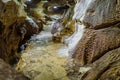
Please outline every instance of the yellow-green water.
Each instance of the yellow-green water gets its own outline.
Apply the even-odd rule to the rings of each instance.
[[[65,44],[60,43],[56,43],[52,42],[52,36],[50,32],[50,26],[46,26],[44,30],[40,34],[33,36],[28,44],[27,48],[25,49],[27,50],[22,51],[22,55],[20,61],[19,61],[17,66],[16,69],[22,72],[28,77],[32,80],[69,80],[68,76],[67,78],[67,73],[64,67],[65,63],[66,65],[68,53],[67,54],[68,49],[67,51],[67,46],[63,45]]]

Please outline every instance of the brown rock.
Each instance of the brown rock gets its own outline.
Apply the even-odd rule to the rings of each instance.
[[[58,43],[60,43],[62,38],[61,36],[52,36],[52,38],[53,42]]]
[[[3,28],[2,33],[0,35],[0,58],[4,59],[6,62],[13,62],[11,60],[16,57],[17,57],[16,52],[16,51],[18,47],[19,42],[22,41],[23,37],[21,36],[24,36],[24,33],[21,33],[20,28],[21,26],[17,24],[19,23],[13,23],[11,26],[7,27],[5,27],[2,23],[1,25]]]
[[[95,61],[105,54],[107,52],[116,48],[120,47],[120,28],[114,26],[112,27],[106,28],[97,30],[89,29],[86,30],[84,34],[82,39],[80,41],[76,49],[76,51],[73,55],[73,57],[75,60],[76,61],[80,64],[82,65],[91,63]]]
[[[29,79],[19,72],[16,71],[7,64],[2,60],[0,58],[0,80],[29,80]]]
[[[16,0],[6,1],[2,0],[1,2],[0,0],[0,4],[3,4],[1,5],[1,9],[0,12],[1,10],[0,15],[0,20],[3,24],[4,25],[7,27],[11,25],[16,21],[20,22],[21,21],[25,19],[26,15],[26,13],[25,13],[23,4],[19,2]]]
[[[27,38],[28,39],[34,34],[39,32],[40,31],[39,29],[43,26],[38,27],[37,23],[36,25],[35,25],[31,23],[28,21],[25,22],[26,16],[26,14],[24,10],[24,6],[23,6],[22,2],[18,2],[17,0],[6,1],[2,0],[2,1],[0,0],[0,5],[1,3],[0,8],[0,58],[4,59],[7,62],[11,64],[15,63],[17,58],[18,58],[19,55],[17,54],[17,50],[20,45],[24,43],[24,40],[25,42]]]
[[[114,65],[110,65],[109,69],[106,70],[101,76],[99,80],[119,80],[120,78],[120,60],[114,63],[112,64]],[[119,57],[120,57],[120,56],[119,55]]]
[[[120,48],[119,48],[112,50],[108,52],[103,56],[92,64],[90,65],[92,65],[92,69],[90,70],[85,74],[84,75],[81,80],[98,80],[96,79],[101,80],[119,80],[120,78]]]

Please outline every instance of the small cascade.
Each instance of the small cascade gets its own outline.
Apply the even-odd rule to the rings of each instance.
[[[78,23],[75,23],[75,32],[73,34],[73,36],[72,34],[69,38],[68,37],[65,41],[68,46],[68,51],[70,56],[74,53],[75,49],[76,46],[82,37],[85,29],[84,30],[85,26]]]

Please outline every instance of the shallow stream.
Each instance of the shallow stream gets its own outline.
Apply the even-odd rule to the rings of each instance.
[[[44,30],[38,34],[31,37],[30,41],[26,44],[28,45],[26,49],[23,52],[22,50],[22,55],[20,60],[16,68],[16,69],[21,71],[27,76],[31,79],[34,80],[68,80],[70,79],[66,76],[67,74],[65,69],[64,66],[66,63],[68,56],[68,48],[65,44],[61,43],[54,43],[52,40],[52,34],[50,33],[51,27],[51,25],[47,25],[49,26],[44,26]]]

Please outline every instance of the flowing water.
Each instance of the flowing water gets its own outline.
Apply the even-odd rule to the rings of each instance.
[[[43,31],[36,35],[32,36],[31,40],[28,42],[26,50],[22,51],[22,55],[20,60],[16,68],[16,69],[21,71],[27,76],[31,79],[34,80],[60,80],[58,79],[63,80],[68,80],[70,79],[66,76],[67,74],[65,68],[62,66],[66,63],[68,55],[68,50],[67,46],[63,45],[65,44],[59,43],[54,43],[52,40],[52,34],[50,33],[51,27],[50,25],[46,26],[45,26]]]
[[[28,77],[32,80],[70,80],[68,76],[67,77],[67,72],[65,66],[70,59],[71,54],[73,54],[75,50],[75,48],[77,44],[81,38],[83,34],[84,30],[84,26],[77,23],[75,25],[76,30],[73,35],[72,35],[68,38],[63,41],[65,41],[64,45],[63,43],[54,43],[52,39],[51,28],[52,23],[54,23],[54,19],[51,23],[51,25],[45,25],[43,31],[36,35],[32,36],[30,40],[27,44],[27,48],[23,51],[20,53],[22,53],[21,58],[17,65],[16,70],[18,70],[22,72]],[[54,18],[54,17],[58,19],[60,17],[56,16],[50,16]]]
[[[78,26],[78,28],[74,34],[72,35],[74,35],[72,39],[68,38],[69,40],[68,46],[62,43],[54,43],[52,40],[52,34],[50,33],[51,27],[51,25],[46,25],[48,26],[44,26],[44,30],[38,34],[31,37],[30,41],[26,44],[28,45],[26,49],[23,52],[22,50],[22,55],[20,60],[16,68],[17,70],[21,71],[27,76],[31,79],[34,80],[69,80],[68,76],[67,78],[67,73],[64,66],[67,62],[69,58],[69,49],[74,48],[77,43],[77,42],[81,39],[77,37],[79,36],[80,37],[82,36],[83,31],[80,30],[83,30],[83,28],[82,26]]]

